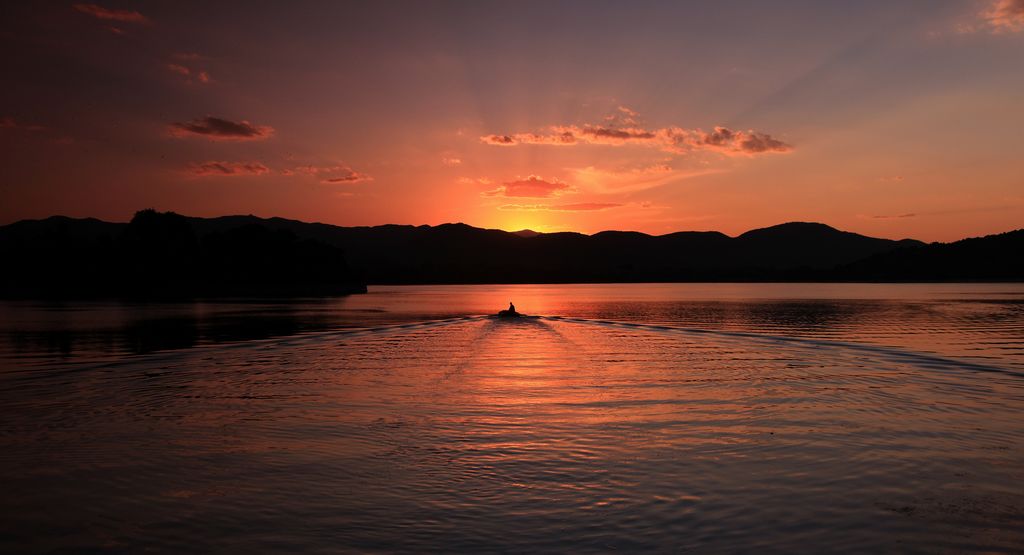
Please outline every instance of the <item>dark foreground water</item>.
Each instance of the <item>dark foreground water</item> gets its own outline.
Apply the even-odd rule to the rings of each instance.
[[[0,307],[0,552],[348,552],[451,551],[943,552],[1024,551],[1024,285],[684,285],[506,286],[371,288],[371,294],[324,301],[151,305],[6,303]],[[510,300],[541,319],[502,321],[482,317]]]

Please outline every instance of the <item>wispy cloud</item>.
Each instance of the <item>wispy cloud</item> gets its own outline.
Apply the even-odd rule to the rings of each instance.
[[[483,185],[490,185],[494,182],[490,178],[484,177],[473,178],[465,177],[461,177],[456,181],[460,184],[467,185],[472,185],[476,184]]]
[[[636,111],[624,106],[619,106],[617,109],[618,114],[613,114],[607,117],[608,120],[619,120],[627,124],[634,124],[638,123],[639,113]]]
[[[1011,197],[1006,199],[1006,203],[998,205],[993,205],[968,207],[940,210],[929,210],[889,215],[884,214],[880,215],[873,215],[857,214],[857,217],[867,219],[894,219],[915,218],[920,217],[924,218],[936,216],[948,216],[1007,211],[1020,210],[1023,205]]]
[[[42,131],[48,129],[43,125],[20,122],[9,116],[0,117],[0,128],[5,129],[16,129],[30,131]]]
[[[565,146],[577,145],[581,142],[572,132],[557,132],[559,127],[551,126],[551,133],[519,133],[502,135],[498,134],[493,134],[480,137],[481,142],[495,146],[514,146],[523,144]]]
[[[37,137],[56,145],[67,146],[75,143],[75,139],[68,135],[62,134],[60,130],[51,128],[44,125],[22,121],[10,116],[0,117],[0,130],[8,130],[14,133],[29,132],[23,137]]]
[[[190,165],[186,171],[192,175],[204,177],[215,176],[230,176],[263,175],[269,173],[270,169],[264,164],[257,162],[237,162],[215,161],[209,161]]]
[[[969,20],[962,20],[953,26],[953,32],[963,35],[984,32],[996,34],[1014,33],[1024,31],[1024,0],[991,0],[984,9],[971,15]],[[941,36],[942,32],[933,32],[934,36]]]
[[[443,165],[450,167],[458,166],[462,164],[462,160],[457,157],[442,157],[441,161]]]
[[[785,153],[793,150],[792,146],[767,133],[753,130],[735,130],[721,126],[715,126],[711,132],[698,129],[687,129],[675,126],[650,129],[640,126],[634,111],[620,106],[620,113],[608,117],[604,123],[577,125],[553,125],[540,132],[525,132],[483,135],[479,140],[485,144],[500,146],[535,145],[563,146],[586,145],[603,145],[614,146],[635,145],[655,148],[675,154],[683,154],[700,150],[712,151],[727,155],[756,155],[768,153]]]
[[[523,197],[532,198],[546,198],[570,191],[571,187],[567,183],[554,179],[544,179],[535,175],[531,175],[526,178],[503,183],[496,189],[483,193],[484,196]]]
[[[210,83],[211,79],[207,71],[194,69],[179,63],[168,63],[166,66],[169,70],[184,77],[188,83],[197,82],[202,84],[206,84]]]
[[[667,163],[658,163],[652,165],[635,168],[625,168],[609,169],[592,166],[572,169],[572,181],[581,187],[591,191],[605,193],[626,193],[640,191],[657,187],[685,179],[725,172],[725,170],[716,168],[676,169]]]
[[[368,181],[372,181],[373,177],[367,174],[357,172],[349,168],[340,172],[339,172],[332,176],[322,178],[320,183],[331,184],[353,184]]]
[[[210,140],[234,141],[257,140],[265,139],[273,135],[274,129],[268,126],[255,125],[245,120],[237,122],[212,116],[207,116],[182,123],[173,123],[170,127],[170,134],[175,137],[199,136]]]
[[[876,219],[899,219],[912,218],[917,217],[917,213],[903,213],[905,214],[887,215],[873,215],[869,218]]]
[[[337,164],[328,166],[305,165],[282,171],[284,175],[304,174],[318,177],[321,183],[328,184],[353,184],[368,181],[372,181],[373,177],[367,174],[355,171],[352,167],[344,164]]]
[[[1024,0],[996,0],[986,10],[981,13],[982,18],[994,32],[1018,32],[1024,30]]]
[[[104,21],[144,24],[149,22],[148,18],[139,12],[132,10],[111,9],[96,4],[76,3],[72,7],[79,12],[87,14]]]
[[[509,204],[498,206],[499,210],[510,211],[600,211],[623,206],[622,204],[614,203],[585,202],[585,203],[562,204],[558,205],[544,204]]]

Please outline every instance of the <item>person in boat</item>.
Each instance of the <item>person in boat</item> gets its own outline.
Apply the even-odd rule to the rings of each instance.
[[[517,312],[514,305],[510,301],[508,309],[499,311],[498,315],[499,317],[508,318],[519,317],[522,315]]]

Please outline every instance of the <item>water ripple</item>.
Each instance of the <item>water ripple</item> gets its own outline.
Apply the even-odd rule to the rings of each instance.
[[[169,351],[102,362],[41,366],[5,372],[0,381],[0,514],[4,519],[0,552],[542,552],[675,551],[726,552],[1014,552],[1024,550],[1024,421],[1024,382],[1017,367],[1003,358],[959,360],[959,350],[938,354],[856,341],[847,336],[788,335],[766,329],[727,329],[674,322],[571,314],[516,321],[468,315],[387,323]]]

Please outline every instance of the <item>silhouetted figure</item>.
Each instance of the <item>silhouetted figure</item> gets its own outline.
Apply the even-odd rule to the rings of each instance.
[[[518,318],[522,316],[521,314],[516,311],[514,304],[510,301],[508,309],[499,311],[497,316],[501,318]]]

